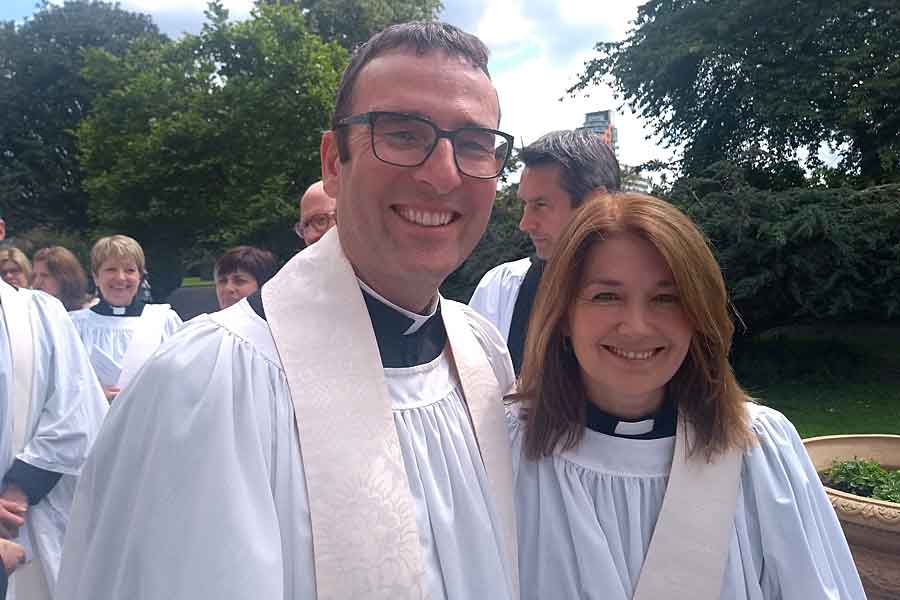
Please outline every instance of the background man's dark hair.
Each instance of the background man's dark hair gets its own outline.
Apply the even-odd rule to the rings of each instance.
[[[547,133],[522,150],[519,157],[527,168],[557,164],[560,168],[560,182],[562,187],[570,196],[573,208],[580,206],[587,196],[593,191],[601,187],[610,192],[621,191],[621,174],[619,165],[613,151],[600,135],[587,130],[561,130]]]
[[[350,115],[353,88],[360,72],[364,66],[379,56],[391,50],[402,48],[414,49],[417,55],[422,56],[439,49],[450,55],[466,59],[472,66],[481,70],[490,79],[488,68],[488,49],[477,37],[449,24],[435,21],[414,21],[390,26],[375,35],[355,51],[348,66],[344,72],[336,96],[335,108],[332,120],[332,128],[335,132],[340,161],[349,160],[345,129],[336,127],[340,120]]]

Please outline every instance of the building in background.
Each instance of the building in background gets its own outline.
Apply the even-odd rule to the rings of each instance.
[[[637,167],[621,164],[620,165],[622,176],[622,190],[629,192],[636,192],[644,194],[651,194],[654,183],[650,178],[641,174]]]
[[[613,150],[616,155],[618,155],[618,141],[617,130],[613,121],[614,114],[612,110],[603,110],[586,113],[584,124],[577,129],[584,130],[589,130],[603,136],[605,141]]]

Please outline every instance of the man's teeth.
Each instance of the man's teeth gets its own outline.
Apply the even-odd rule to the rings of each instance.
[[[624,350],[611,346],[607,346],[607,349],[614,354],[623,358],[630,360],[647,360],[656,354],[657,350],[634,352]]]
[[[433,227],[447,225],[453,218],[453,212],[435,212],[418,210],[402,207],[397,209],[397,213],[406,220],[422,226]]]

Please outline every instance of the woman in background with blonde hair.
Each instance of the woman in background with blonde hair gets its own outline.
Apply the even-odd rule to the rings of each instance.
[[[865,597],[842,531],[794,427],[780,412],[755,404],[736,381],[728,361],[733,329],[723,275],[702,234],[684,214],[666,202],[636,193],[597,197],[585,203],[570,223],[544,274],[529,326],[519,390],[510,409],[515,465],[522,597],[639,600],[667,597],[697,600],[807,600],[811,598],[860,599]]]
[[[137,295],[146,273],[145,258],[142,248],[135,239],[123,235],[114,235],[99,239],[91,250],[91,269],[99,296],[99,302],[91,308],[74,311],[71,315],[108,399],[112,400],[127,384],[131,378],[162,342],[174,333],[182,324],[180,317],[166,304],[145,304]]]
[[[15,247],[10,246],[8,247],[0,248],[0,277],[10,285],[14,287],[27,289],[30,287],[31,273],[32,271],[31,264],[27,257],[22,251]]]
[[[33,261],[33,288],[47,293],[54,296],[60,300],[68,311],[72,311],[87,307],[93,299],[86,294],[87,284],[87,277],[78,259],[71,251],[61,246],[54,246],[41,249],[34,254]]]

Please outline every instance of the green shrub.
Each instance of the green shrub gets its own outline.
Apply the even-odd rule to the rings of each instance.
[[[835,461],[830,469],[821,474],[822,480],[825,485],[841,491],[857,495],[885,501],[900,503],[900,471],[895,470],[889,471],[873,460],[856,458],[846,461]]]
[[[723,270],[732,300],[752,335],[783,325],[810,322],[888,321],[900,319],[900,185],[884,185],[861,190],[848,189],[798,188],[774,192],[753,187],[740,167],[726,162],[712,164],[701,177],[684,178],[675,183],[667,199],[684,210],[708,236]]]
[[[852,381],[862,381],[871,375],[870,371],[875,365],[873,358],[864,350],[836,339],[795,339],[779,336],[742,339],[732,352],[731,359],[738,380],[746,385],[765,386],[776,383],[798,383],[831,384]]]

